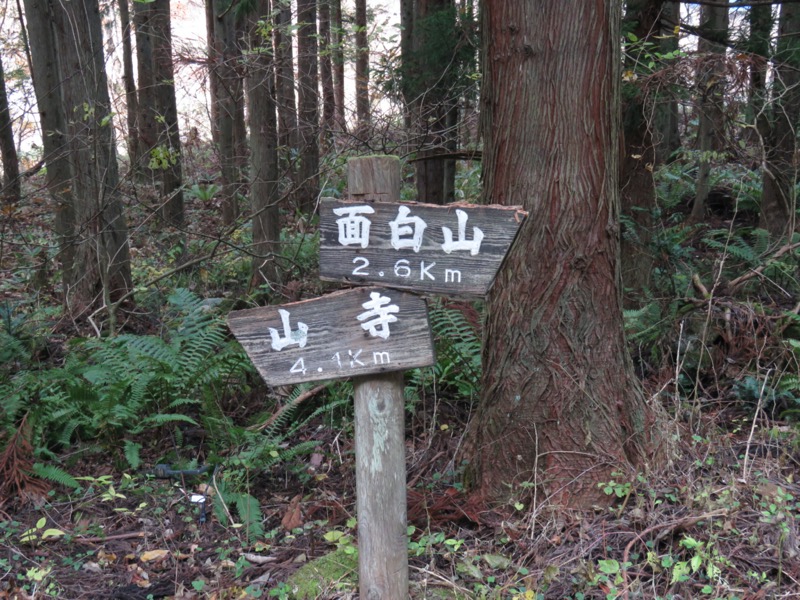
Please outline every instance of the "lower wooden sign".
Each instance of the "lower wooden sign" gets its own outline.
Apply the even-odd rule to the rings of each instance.
[[[264,307],[231,312],[228,318],[229,326],[266,382],[271,385],[295,384],[300,382],[339,378],[415,368],[432,365],[435,361],[426,305],[423,299],[412,294],[375,287],[366,287],[333,293],[322,297],[284,305]]]

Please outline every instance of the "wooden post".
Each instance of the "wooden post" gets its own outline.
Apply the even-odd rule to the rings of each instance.
[[[385,374],[360,377],[354,381],[355,405],[356,482],[359,554],[359,590],[361,600],[406,600],[408,596],[408,584],[406,466],[404,435],[404,414],[403,375],[401,371]],[[350,159],[348,163],[348,186],[351,198],[367,200],[399,201],[400,189],[400,162],[396,157],[379,156]]]

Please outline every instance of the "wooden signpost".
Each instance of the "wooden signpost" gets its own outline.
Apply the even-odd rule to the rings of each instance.
[[[267,383],[278,385],[354,376],[356,469],[360,597],[365,600],[406,600],[408,596],[408,570],[403,370],[434,364],[433,346],[424,299],[397,289],[459,297],[484,297],[526,214],[517,208],[464,205],[440,206],[399,202],[400,164],[396,157],[365,157],[348,162],[348,187],[352,201],[322,200],[320,278],[357,284],[377,284],[384,287],[363,287],[296,303],[231,312],[228,324]]]
[[[443,206],[415,203],[360,202],[323,199],[320,205],[320,275],[322,279],[360,284],[371,283],[419,292],[463,298],[481,298],[485,296],[526,215],[516,207],[452,204]]]
[[[266,382],[271,385],[284,385],[317,380],[342,378],[428,366],[435,361],[425,301],[417,296],[396,290],[366,287],[334,293],[319,298],[278,306],[269,306],[232,312],[228,316],[229,326]]]

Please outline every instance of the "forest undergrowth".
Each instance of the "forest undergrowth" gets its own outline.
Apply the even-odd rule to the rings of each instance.
[[[351,387],[349,381],[268,389],[228,331],[224,319],[230,309],[315,296],[333,288],[318,281],[315,224],[285,212],[281,255],[287,279],[278,287],[250,289],[249,228],[244,224],[218,244],[222,231],[213,183],[189,185],[186,231],[165,228],[150,218],[147,193],[128,187],[135,303],[123,308],[112,336],[103,310],[74,321],[62,313],[50,211],[33,179],[25,203],[3,209],[0,244],[0,598],[280,598],[357,598],[357,540]],[[528,482],[513,487],[509,504],[487,506],[464,494],[456,456],[480,391],[482,305],[430,300],[438,364],[406,374],[406,399],[410,576],[413,598],[719,598],[723,600],[800,597],[800,375],[800,239],[774,243],[757,227],[758,185],[752,172],[734,166],[717,169],[709,220],[690,226],[686,202],[694,180],[679,161],[657,173],[659,206],[648,237],[625,221],[624,236],[644,246],[653,263],[649,288],[627,293],[625,315],[631,354],[650,401],[663,405],[678,451],[667,468],[618,474],[601,485],[612,506],[584,512],[566,511],[532,495]],[[478,169],[471,163],[460,172],[464,189],[475,189]],[[334,164],[329,181],[342,179]]]

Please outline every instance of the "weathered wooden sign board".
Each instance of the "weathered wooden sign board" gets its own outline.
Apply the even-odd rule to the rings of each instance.
[[[266,382],[273,386],[410,369],[435,364],[434,353],[426,306],[423,299],[408,293],[374,287],[365,287],[333,293],[319,298],[278,306],[270,306],[231,312],[228,318],[228,325]]]
[[[369,283],[452,297],[481,298],[486,295],[503,260],[527,214],[517,207],[452,204],[444,206],[415,203],[356,202],[323,199],[320,205],[320,279],[361,284]]]

